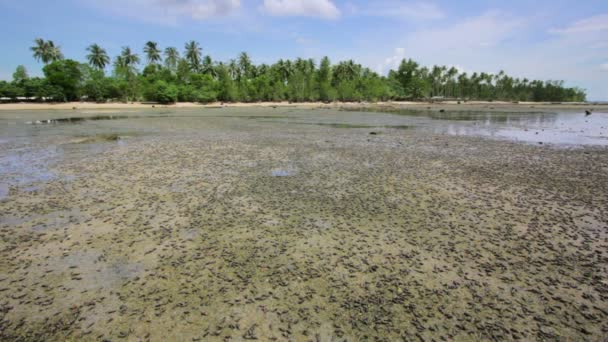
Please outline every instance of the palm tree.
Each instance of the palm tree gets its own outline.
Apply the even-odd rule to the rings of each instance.
[[[290,60],[285,61],[281,59],[276,63],[276,67],[280,76],[280,78],[283,84],[286,84],[293,73],[293,70],[291,62]]]
[[[131,51],[130,47],[123,47],[121,54],[121,58],[124,66],[128,68],[134,67],[135,65],[139,64],[140,60],[139,56]]]
[[[90,65],[100,70],[102,70],[110,63],[110,59],[105,49],[101,48],[98,44],[92,44],[86,49],[90,52],[86,57],[88,60]]]
[[[215,78],[218,76],[218,75],[214,67],[212,58],[208,55],[206,55],[203,59],[201,70],[202,73],[210,75]]]
[[[201,58],[202,49],[200,47],[198,42],[194,41],[191,41],[185,44],[185,56],[193,70],[198,70],[200,64]]]
[[[237,63],[234,59],[231,59],[227,67],[228,72],[230,76],[233,80],[240,78],[240,74],[239,70],[240,70]]]
[[[468,77],[466,71],[458,76],[458,82],[459,94],[459,98],[464,99],[468,85]]]
[[[450,93],[446,95],[448,95],[451,97],[455,97],[455,89],[454,91],[455,86],[454,77],[458,74],[458,70],[454,67],[452,66],[447,71],[446,75],[447,79],[447,83],[450,85]]]
[[[169,69],[174,70],[177,68],[177,65],[179,61],[180,57],[178,50],[174,47],[167,47],[164,52],[165,58],[165,64]]]
[[[350,80],[349,81],[353,80],[356,76],[360,74],[361,70],[361,65],[356,64],[351,58],[351,60],[340,62],[334,69],[334,76],[336,83],[346,80]]]
[[[253,65],[250,58],[246,52],[242,52],[239,56],[238,62],[239,74],[242,77],[246,78],[250,78],[252,73],[252,69]]]
[[[60,50],[60,47],[55,45],[53,41],[45,41],[38,37],[35,41],[36,45],[30,48],[34,53],[34,58],[39,61],[41,61],[45,64],[59,60],[63,59],[63,55]]]
[[[45,64],[48,63],[48,52],[47,48],[46,43],[43,39],[39,38],[35,39],[35,45],[29,49],[35,54],[33,54],[34,58],[38,61],[42,60]]]
[[[144,49],[144,53],[146,54],[148,62],[148,64],[156,64],[156,63],[161,61],[162,59],[161,55],[161,51],[158,47],[158,45],[156,42],[148,41],[145,45]]]
[[[122,75],[129,80],[133,78],[133,75],[135,71],[135,67],[140,61],[139,57],[135,54],[131,52],[133,51],[128,47],[123,47],[122,50],[121,55],[117,56],[114,63],[115,68],[117,73]]]

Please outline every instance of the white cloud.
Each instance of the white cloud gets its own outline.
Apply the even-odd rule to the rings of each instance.
[[[403,59],[409,59],[413,57],[408,55],[405,48],[396,48],[393,53],[390,57],[385,58],[383,62],[377,65],[376,71],[381,74],[385,74],[389,72],[389,70],[396,70],[400,64]],[[468,72],[470,71],[459,65],[451,65],[447,63],[443,63],[449,68],[454,67],[459,73]],[[419,62],[424,62],[422,61],[416,61]]]
[[[550,30],[550,32],[562,34],[591,33],[590,32],[608,31],[608,14],[601,14],[588,18],[580,20],[564,28],[558,29],[554,29]]]
[[[317,17],[327,19],[337,19],[341,14],[340,10],[335,5],[332,1],[328,0],[264,0],[262,9],[268,14],[276,16],[296,16]]]
[[[445,51],[447,49],[458,49],[483,48],[496,46],[511,36],[514,32],[525,24],[523,20],[511,17],[503,13],[496,11],[489,11],[479,16],[466,19],[449,27],[419,31],[414,33],[409,39],[409,43],[413,45],[420,45],[430,47],[435,50]]]
[[[469,69],[479,71],[489,71],[480,69],[479,65],[472,64],[482,55],[489,56],[500,45],[515,35],[517,31],[526,25],[525,20],[509,16],[505,13],[497,11],[490,11],[480,15],[464,19],[451,25],[419,30],[405,35],[403,39],[397,42],[399,47],[387,57],[378,56],[375,64],[379,73],[386,73],[389,69],[397,67],[401,60],[405,58],[411,58],[428,66],[435,64],[446,65],[457,65],[460,70]],[[483,61],[485,66],[491,61]]]
[[[388,70],[397,68],[402,59],[406,58],[406,52],[404,48],[396,48],[392,56],[386,58],[382,63],[378,64],[377,68],[377,72],[381,73],[382,74],[388,71]]]
[[[370,7],[359,10],[360,14],[372,16],[381,16],[398,18],[409,19],[428,20],[445,18],[445,14],[439,7],[432,3],[424,2],[408,2],[394,1],[374,1]]]
[[[603,71],[608,71],[608,63],[604,63],[600,65],[600,69]]]
[[[89,0],[89,2],[96,6],[113,13],[147,21],[167,23],[175,23],[181,18],[191,18],[197,20],[202,20],[213,19],[230,15],[238,10],[241,5],[240,0]]]

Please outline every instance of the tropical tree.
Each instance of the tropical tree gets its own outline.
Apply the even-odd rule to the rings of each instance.
[[[119,63],[119,65],[125,68],[130,69],[134,68],[136,65],[140,63],[140,59],[138,55],[132,52],[132,50],[127,46],[128,47],[123,47],[121,54],[118,59]]]
[[[63,55],[61,52],[60,47],[55,45],[52,40],[46,41],[40,38],[36,38],[34,46],[29,49],[33,51],[33,55],[36,60],[41,61],[45,64],[48,64],[55,61],[63,59]]]
[[[239,56],[238,61],[238,73],[239,77],[250,78],[253,76],[252,73],[254,69],[254,67],[249,56],[246,52],[242,52]]]
[[[212,58],[208,55],[206,55],[203,59],[202,65],[200,71],[204,74],[210,75],[214,78],[217,78],[218,74],[215,67],[214,66]]]
[[[86,50],[90,53],[86,57],[88,61],[91,66],[98,69],[98,70],[102,70],[110,63],[110,59],[105,49],[101,48],[98,44],[91,44]]]
[[[110,99],[145,99],[168,103],[178,101],[258,101],[263,100],[288,101],[373,101],[389,99],[419,99],[431,96],[441,96],[488,100],[585,101],[585,91],[578,88],[567,88],[562,81],[547,81],[512,78],[503,71],[495,74],[485,72],[468,74],[458,72],[457,68],[442,66],[424,67],[414,60],[404,59],[395,70],[390,70],[386,78],[351,60],[342,61],[333,66],[327,57],[323,58],[318,65],[311,59],[280,60],[271,65],[255,65],[247,53],[243,53],[226,63],[216,62],[209,56],[202,57],[200,45],[194,41],[188,42],[182,59],[176,48],[168,47],[162,53],[157,44],[151,41],[147,42],[144,48],[145,57],[148,64],[140,74],[137,67],[141,58],[126,46],[114,61],[114,74],[107,78],[103,70],[110,62],[107,52],[96,44],[89,45],[86,58],[90,66],[70,60],[64,60],[60,50],[52,41],[37,39],[31,49],[36,59],[45,63],[45,78],[29,78],[24,67],[18,67],[11,82],[0,82],[0,96],[15,99],[21,96],[73,100],[83,96],[90,100],[103,101]],[[164,58],[165,67],[161,67],[162,59],[161,54]]]
[[[174,47],[167,47],[164,52],[165,58],[165,65],[171,70],[175,71],[177,67],[180,57],[178,50]]]
[[[73,60],[68,59],[66,60],[58,60],[46,65],[43,69],[46,78],[51,86],[55,86],[61,89],[64,101],[73,101],[78,99],[80,84],[81,86],[82,77],[81,64]]]
[[[158,44],[157,43],[152,41],[148,41],[145,45],[144,50],[148,63],[149,64],[156,64],[162,60],[161,54],[161,50],[158,48]]]
[[[318,89],[319,97],[320,101],[330,101],[334,99],[334,96],[331,85],[331,78],[332,74],[331,65],[330,59],[326,56],[321,59],[321,60],[317,74]]]
[[[198,70],[200,65],[202,52],[202,47],[201,49],[198,42],[192,40],[185,45],[185,57],[188,62],[193,70]]]
[[[29,78],[27,71],[27,70],[24,65],[19,65],[13,74],[13,81],[15,84],[22,85],[26,82]]]
[[[129,46],[123,48],[121,54],[116,58],[114,63],[115,71],[114,70],[115,75],[121,83],[121,91],[122,97],[129,99],[136,98],[138,93],[138,84],[136,76],[137,71],[136,66],[141,61],[137,54],[133,53]]]
[[[447,70],[446,76],[447,82],[447,88],[450,90],[445,94],[452,97],[456,96],[455,95],[455,76],[458,75],[458,70],[454,67],[452,66],[451,68]]]

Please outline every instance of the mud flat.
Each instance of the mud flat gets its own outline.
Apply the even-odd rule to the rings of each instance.
[[[240,108],[124,113],[124,118],[103,120],[95,113],[67,112],[6,112],[0,115],[0,327],[0,339],[28,341],[51,340],[277,340],[312,341],[393,340],[604,340],[608,335],[608,151],[600,129],[585,143],[518,141],[507,136],[460,134],[453,126],[510,128],[532,133],[555,126],[554,131],[586,136],[586,132],[569,132],[552,113],[490,121],[475,116],[469,121],[353,110],[285,108]],[[596,113],[575,122],[601,127],[604,114]],[[46,120],[89,116],[98,118],[41,123]]]

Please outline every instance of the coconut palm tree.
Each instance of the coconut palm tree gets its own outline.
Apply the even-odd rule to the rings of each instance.
[[[133,53],[129,46],[123,48],[120,56],[125,67],[130,68],[140,63],[140,59],[138,55]]]
[[[135,67],[140,61],[139,57],[135,54],[132,51],[129,47],[123,47],[122,50],[121,55],[117,56],[114,62],[114,66],[117,73],[128,79],[132,79],[135,72]]]
[[[238,66],[238,64],[235,59],[231,59],[228,64],[227,67],[228,73],[233,80],[235,80],[240,78],[240,70]]]
[[[48,51],[46,43],[43,39],[39,38],[38,38],[33,42],[35,42],[35,46],[31,47],[30,50],[34,52],[33,53],[34,58],[38,61],[42,60],[45,64],[48,63],[49,57]]]
[[[201,60],[201,56],[202,50],[200,47],[198,42],[192,40],[185,45],[185,58],[189,61],[190,65],[193,70],[198,70]]]
[[[101,48],[98,44],[93,44],[86,48],[89,53],[86,57],[90,65],[100,70],[102,70],[110,63],[110,59],[105,49]]]
[[[145,45],[144,50],[144,54],[145,52],[148,62],[148,64],[156,64],[156,63],[161,61],[162,59],[161,55],[161,51],[158,47],[157,43],[152,41],[148,41]]]
[[[458,74],[458,70],[454,67],[452,66],[447,70],[446,74],[447,84],[448,84],[449,92],[447,92],[446,96],[455,97],[455,82],[454,77]]]
[[[464,72],[458,76],[458,80],[459,98],[464,99],[465,97],[471,95],[467,93],[468,87],[468,76],[466,72]]]
[[[361,66],[357,64],[352,60],[344,61],[340,62],[334,69],[334,77],[336,84],[346,80],[351,81],[358,75],[359,75],[361,70]],[[305,65],[298,59],[295,64],[301,64]]]
[[[252,76],[252,71],[253,65],[250,58],[246,52],[242,52],[239,56],[238,60],[239,76],[245,78],[251,78]]]
[[[46,64],[59,60],[63,59],[63,55],[60,50],[60,47],[55,45],[53,41],[45,41],[38,37],[35,41],[35,46],[29,48],[33,51],[35,60],[41,61]]]
[[[213,62],[212,58],[208,55],[206,55],[203,59],[201,70],[202,73],[210,75],[215,78],[218,76],[217,72],[213,64]]]
[[[278,72],[280,76],[280,78],[283,84],[286,84],[293,73],[293,70],[291,62],[289,60],[285,61],[281,58],[275,65]]]
[[[174,70],[176,69],[179,61],[180,57],[178,50],[174,47],[167,47],[164,52],[165,58],[165,64],[169,69]]]

